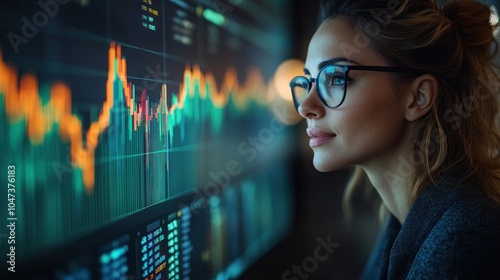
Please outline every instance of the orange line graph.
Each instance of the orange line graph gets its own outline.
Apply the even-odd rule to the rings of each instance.
[[[121,86],[124,101],[134,122],[133,126],[134,130],[144,123],[148,129],[148,122],[154,118],[158,119],[159,114],[165,114],[163,121],[168,122],[167,114],[173,114],[175,110],[182,110],[187,98],[193,98],[195,91],[195,84],[198,84],[198,93],[201,99],[210,98],[214,107],[221,108],[226,106],[230,96],[236,108],[244,110],[251,99],[263,105],[268,99],[266,87],[260,72],[254,69],[248,73],[245,84],[241,86],[238,82],[236,71],[231,69],[226,72],[220,91],[218,90],[215,79],[211,73],[203,74],[198,66],[193,66],[192,71],[188,65],[184,71],[183,80],[180,84],[177,103],[166,108],[167,85],[162,85],[161,96],[157,106],[151,106],[142,99],[140,103],[135,102],[132,91],[133,86],[127,79],[127,66],[126,59],[122,57],[120,45],[111,42],[108,54],[108,75],[106,85],[106,98],[102,105],[98,119],[91,124],[85,133],[80,119],[72,113],[71,89],[61,81],[53,84],[51,88],[49,101],[43,104],[39,94],[38,80],[34,74],[25,74],[19,79],[16,69],[4,62],[0,49],[0,94],[4,99],[8,119],[11,124],[26,120],[26,132],[32,145],[43,143],[45,136],[52,131],[55,124],[59,124],[59,135],[62,140],[70,143],[71,162],[73,166],[82,170],[84,187],[87,193],[92,193],[95,182],[94,166],[95,154],[99,137],[110,125],[110,112],[113,107],[115,94],[115,87],[118,82]],[[162,127],[169,127],[165,123]]]

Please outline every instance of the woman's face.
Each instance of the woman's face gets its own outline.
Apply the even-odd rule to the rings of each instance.
[[[300,115],[307,120],[308,127],[307,132],[311,138],[310,145],[314,152],[313,164],[318,171],[331,171],[354,165],[366,165],[375,164],[379,166],[390,159],[397,158],[397,150],[403,145],[402,141],[405,131],[405,106],[402,93],[398,93],[393,82],[391,73],[360,70],[351,70],[348,75],[349,80],[345,99],[341,106],[333,109],[326,107],[318,96],[316,84],[314,84],[310,92],[298,108]],[[338,18],[325,21],[315,33],[309,45],[305,66],[305,73],[307,78],[316,78],[322,63],[336,59],[335,65],[389,66],[386,62],[368,47],[359,48],[360,37],[345,19]]]

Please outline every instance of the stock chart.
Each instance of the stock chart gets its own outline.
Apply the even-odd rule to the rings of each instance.
[[[113,279],[113,273],[134,274],[147,279],[152,273],[170,279],[190,279],[191,265],[180,265],[178,261],[194,259],[207,265],[207,274],[215,275],[226,268],[264,235],[281,236],[287,223],[276,223],[276,215],[289,216],[290,198],[286,187],[289,175],[284,167],[273,163],[286,150],[287,131],[272,114],[273,100],[279,98],[273,87],[273,73],[285,56],[286,35],[274,15],[284,3],[267,4],[249,1],[117,0],[93,1],[48,0],[36,2],[7,2],[1,4],[0,77],[1,168],[15,166],[15,196],[11,198],[5,190],[0,198],[16,206],[9,211],[5,205],[0,218],[4,221],[16,218],[15,240],[18,259],[39,256],[93,234],[123,220],[132,221],[134,225],[99,245],[99,279]],[[1,232],[2,248],[7,248],[7,232]],[[147,248],[148,238],[164,245]],[[162,217],[156,217],[151,207],[166,212]],[[269,163],[273,167],[263,173],[257,170]],[[194,236],[191,227],[200,229],[203,235]],[[205,215],[195,215],[198,209],[206,209]],[[79,261],[80,265],[95,262]]]

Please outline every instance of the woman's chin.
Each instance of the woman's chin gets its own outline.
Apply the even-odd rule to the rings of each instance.
[[[338,166],[335,162],[333,162],[330,160],[328,161],[321,158],[319,158],[315,156],[313,160],[313,165],[317,171],[322,172],[328,172],[338,170],[343,168],[342,166]]]

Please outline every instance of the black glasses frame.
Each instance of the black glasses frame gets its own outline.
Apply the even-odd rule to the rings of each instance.
[[[329,106],[326,102],[320,90],[320,87],[317,87],[318,94],[321,100],[325,106],[332,109],[337,108],[342,105],[344,101],[346,96],[347,86],[347,80],[350,70],[355,70],[374,71],[381,72],[402,73],[406,73],[419,74],[420,72],[413,69],[397,67],[381,66],[369,66],[347,65],[341,65],[331,64],[325,66],[320,69],[316,78],[308,78],[304,76],[297,76],[292,79],[289,85],[291,89],[293,101],[296,109],[300,106],[300,104],[295,95],[294,89],[297,84],[297,79],[302,79],[308,82],[307,94],[305,95],[307,96],[312,88],[312,83],[316,82],[319,78],[323,71],[329,67],[339,67],[344,70],[346,82],[344,83],[344,87],[342,99],[340,103],[336,106]]]

